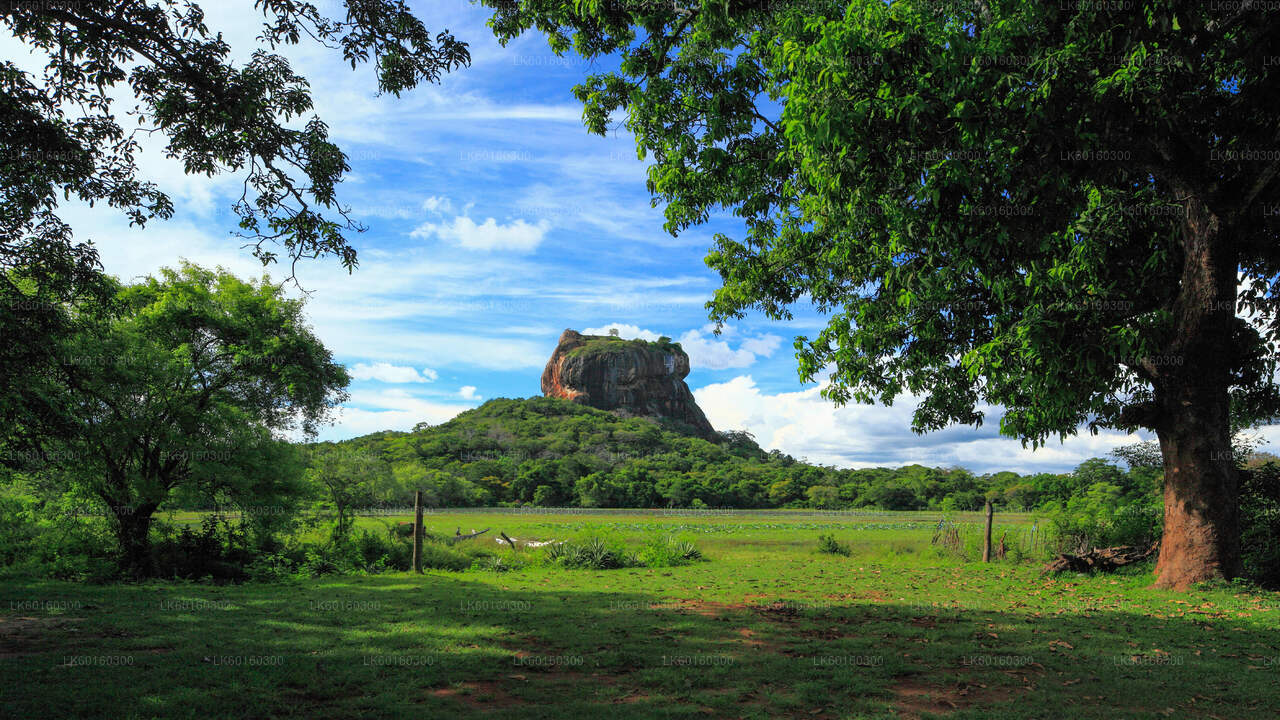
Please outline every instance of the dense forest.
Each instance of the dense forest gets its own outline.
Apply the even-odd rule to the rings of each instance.
[[[763,451],[749,432],[721,432],[718,443],[688,435],[645,418],[628,418],[556,398],[494,399],[439,426],[420,426],[411,432],[386,431],[342,442],[310,445],[312,466],[322,467],[344,455],[364,455],[365,478],[352,500],[357,506],[402,505],[419,488],[431,506],[514,505],[604,507],[864,508],[954,511],[980,509],[987,500],[1010,510],[1033,510],[1091,495],[1115,502],[1140,501],[1156,492],[1160,470],[1146,465],[1123,468],[1117,462],[1092,458],[1071,473],[1023,475],[1011,472],[977,475],[962,468],[937,468],[914,465],[898,468],[840,469],[802,462],[777,450]]]

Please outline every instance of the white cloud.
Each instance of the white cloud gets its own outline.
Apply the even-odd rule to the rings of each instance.
[[[444,213],[452,210],[452,201],[447,197],[433,195],[425,199],[422,203],[423,209],[429,212],[436,213]]]
[[[425,421],[434,425],[445,422],[461,412],[472,408],[468,405],[433,402],[416,397],[402,390],[393,389],[376,392],[352,392],[351,400],[340,409],[337,422],[320,433],[320,439],[333,439],[346,438],[384,430],[410,430],[415,424]]]
[[[660,336],[659,334],[649,330],[642,329],[635,325],[622,324],[618,323],[611,323],[602,327],[582,329],[581,333],[585,335],[609,335],[611,330],[617,330],[620,337],[627,339],[641,339],[652,342],[658,340]]]
[[[425,367],[421,372],[411,366],[399,366],[384,362],[372,363],[374,364],[357,363],[349,369],[349,373],[354,380],[374,380],[385,383],[418,383],[431,382],[437,379],[438,375],[436,371]]]
[[[767,334],[759,337],[750,338],[742,342],[741,348],[758,356],[771,357],[780,346],[782,338],[776,335],[771,334]]]
[[[517,252],[531,252],[537,248],[550,228],[550,223],[542,219],[536,224],[531,224],[520,218],[507,225],[499,224],[492,216],[479,225],[467,216],[456,216],[451,223],[424,223],[411,232],[411,236],[422,238],[434,236],[464,248],[483,251],[506,250]]]
[[[743,368],[755,363],[756,355],[745,348],[732,349],[726,341],[704,336],[700,330],[690,330],[679,336],[679,342],[690,358],[691,365],[696,368],[718,369]]]
[[[482,396],[476,394],[477,388],[474,386],[462,386],[457,394],[464,399],[469,400],[478,400],[482,399]]]
[[[780,337],[770,334],[743,339],[738,349],[731,348],[727,341],[718,339],[711,335],[715,325],[706,325],[699,329],[690,330],[679,336],[678,341],[689,356],[692,368],[716,370],[747,367],[754,363],[758,356],[769,357],[777,349],[781,341]],[[628,324],[614,322],[604,326],[584,329],[582,333],[590,335],[608,335],[610,330],[617,329],[621,338],[657,341],[659,333]],[[733,328],[726,326],[724,335],[730,336],[734,334]]]
[[[961,465],[977,472],[1012,470],[1025,473],[1066,471],[1091,457],[1105,456],[1112,448],[1146,438],[1112,431],[1071,437],[1061,444],[1054,442],[1035,450],[997,433],[998,410],[987,408],[987,424],[979,428],[959,426],[919,436],[909,429],[916,400],[906,396],[893,406],[851,404],[838,408],[819,395],[820,387],[774,394],[763,393],[749,374],[722,383],[712,384],[694,391],[696,400],[717,430],[749,430],[764,449],[777,449],[801,459],[844,467],[899,466],[914,463],[936,466]]]

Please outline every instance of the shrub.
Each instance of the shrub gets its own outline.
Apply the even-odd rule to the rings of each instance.
[[[157,527],[161,536],[152,549],[157,576],[178,579],[208,579],[218,582],[237,582],[248,578],[247,568],[254,561],[256,553],[250,547],[246,527],[214,515],[204,516],[199,530],[186,527],[176,530],[162,524]]]
[[[1243,573],[1245,578],[1265,588],[1273,589],[1280,588],[1280,464],[1270,462],[1258,467],[1241,471],[1241,540]]]
[[[637,553],[636,558],[639,563],[649,567],[672,567],[684,565],[705,559],[700,550],[690,542],[681,541],[669,536],[661,539],[656,539],[648,543]]]
[[[461,572],[470,568],[478,561],[482,562],[488,555],[484,553],[469,553],[461,549],[435,544],[424,543],[422,550],[422,565],[424,569],[436,569]]]
[[[394,570],[405,571],[411,569],[412,561],[412,543],[380,535],[367,530],[361,530],[358,535],[353,536],[352,542],[366,570],[372,572],[378,572],[384,570]]]
[[[594,537],[579,541],[569,541],[548,546],[544,549],[544,559],[549,563],[569,568],[590,569],[612,569],[637,566],[639,562],[634,556],[626,552],[623,548],[612,545],[602,538]]]
[[[507,572],[525,569],[525,563],[522,559],[513,555],[508,557],[496,556],[484,556],[477,559],[473,562],[472,569],[485,571],[500,572]]]
[[[117,574],[113,553],[114,542],[103,519],[82,517],[79,511],[84,506],[69,496],[43,501],[23,492],[18,486],[0,487],[0,564],[19,572],[65,580],[95,582],[104,582],[114,579]]]
[[[818,541],[818,552],[822,553],[835,554],[843,556],[847,556],[851,555],[851,551],[850,547],[844,544],[840,543],[831,535],[824,534],[819,536]]]
[[[1122,497],[1120,488],[1112,484],[1099,482],[1091,485],[1084,494],[1072,497],[1064,504],[1053,502],[1047,504],[1046,509],[1056,551],[1080,554],[1093,548],[1125,545],[1148,547],[1160,537],[1163,519],[1158,500],[1152,496],[1129,501]]]

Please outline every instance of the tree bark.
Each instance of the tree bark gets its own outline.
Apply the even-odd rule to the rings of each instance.
[[[127,576],[138,579],[154,576],[154,566],[151,550],[149,534],[155,506],[141,505],[112,505],[110,509],[115,521],[115,529],[121,552],[120,566]]]
[[[1164,461],[1164,527],[1157,566],[1157,587],[1185,589],[1194,583],[1236,576],[1240,570],[1238,478],[1232,455],[1228,403],[1224,389],[1220,399],[1188,399],[1174,402],[1165,428],[1158,432]]]
[[[1231,347],[1237,289],[1236,258],[1217,217],[1193,193],[1187,203],[1183,231],[1184,265],[1174,317],[1175,334],[1167,355],[1151,359],[1159,371],[1154,390],[1162,416],[1156,426],[1164,462],[1164,527],[1157,567],[1157,588],[1184,589],[1196,582],[1236,576],[1240,570],[1238,478],[1232,455],[1229,393]]]

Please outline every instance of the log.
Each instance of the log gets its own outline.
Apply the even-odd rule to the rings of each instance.
[[[449,538],[446,542],[449,544],[453,544],[465,540],[477,537],[489,531],[487,527],[486,529],[466,535],[461,534],[459,529],[455,531],[455,535],[453,538]]]
[[[1043,567],[1042,575],[1054,572],[1092,572],[1097,571],[1110,572],[1120,567],[1148,560],[1157,553],[1158,543],[1146,549],[1130,546],[1120,546],[1102,549],[1094,549],[1081,555],[1061,554]]]

